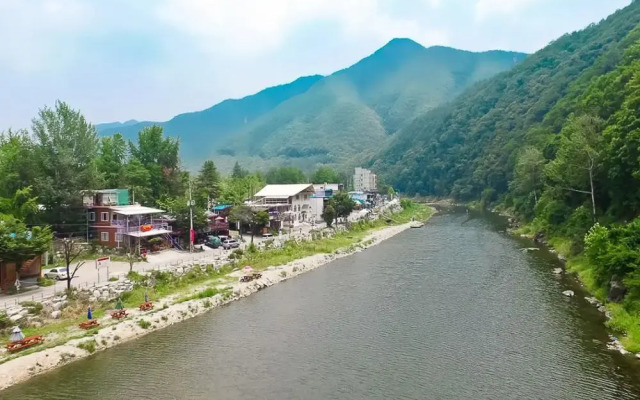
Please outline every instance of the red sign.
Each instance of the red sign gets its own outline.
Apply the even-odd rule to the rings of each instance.
[[[192,242],[193,243],[195,239],[195,232],[192,228],[190,231],[190,242]]]

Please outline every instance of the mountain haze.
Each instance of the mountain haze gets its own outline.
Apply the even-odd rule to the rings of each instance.
[[[220,161],[224,169],[229,167],[232,158],[239,159],[252,168],[280,164],[294,164],[310,170],[318,163],[344,166],[351,165],[374,153],[394,133],[405,126],[414,118],[454,98],[475,83],[509,69],[527,56],[522,53],[495,51],[475,53],[440,46],[427,48],[409,39],[394,39],[373,54],[350,67],[325,77],[317,76],[302,78],[290,84],[268,89],[240,100],[227,100],[204,111],[182,114],[165,123],[160,123],[168,135],[180,137],[183,158],[188,165],[194,166],[209,158]],[[101,134],[105,135],[120,132],[131,138],[137,131],[151,123],[146,122],[122,127],[98,125]]]

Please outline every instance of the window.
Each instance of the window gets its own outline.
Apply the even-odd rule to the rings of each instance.
[[[122,242],[122,234],[120,233],[116,233],[115,238],[116,242]]]
[[[101,215],[101,221],[109,221],[109,213],[107,212],[102,212]]]
[[[101,232],[101,241],[106,242],[110,241],[109,240],[109,232]]]
[[[299,200],[300,196],[298,195],[300,194],[296,195],[296,200]]]
[[[89,221],[93,222],[94,220],[95,222],[95,212],[89,212],[88,217]]]
[[[308,199],[308,195],[306,193],[304,196],[304,200],[307,200]]]

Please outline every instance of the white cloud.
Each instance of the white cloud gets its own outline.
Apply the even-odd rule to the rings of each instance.
[[[476,17],[477,20],[482,21],[494,15],[508,15],[516,13],[524,9],[528,6],[540,0],[478,0],[475,7]]]
[[[281,46],[299,28],[309,24],[325,21],[336,23],[351,41],[364,38],[386,40],[399,36],[412,37],[416,40],[442,44],[447,42],[447,37],[444,32],[424,27],[416,20],[398,19],[392,18],[382,12],[376,0],[247,0],[241,1],[167,0],[156,8],[158,16],[176,29],[193,37],[207,50],[214,53],[232,52],[237,54],[254,56],[266,53]],[[439,0],[428,0],[432,3],[439,3]]]

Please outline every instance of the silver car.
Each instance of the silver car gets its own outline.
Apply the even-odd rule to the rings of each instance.
[[[66,268],[54,268],[47,271],[43,274],[45,278],[59,280],[66,280],[68,276]]]
[[[222,247],[225,249],[238,248],[240,247],[240,243],[237,240],[233,239],[227,239],[222,242]]]

